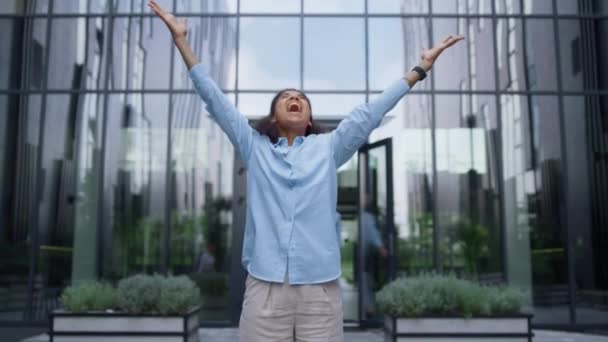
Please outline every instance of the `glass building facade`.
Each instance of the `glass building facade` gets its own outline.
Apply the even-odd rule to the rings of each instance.
[[[593,0],[159,0],[160,5],[188,19],[190,43],[220,87],[252,122],[267,114],[275,91],[288,87],[300,88],[310,96],[314,117],[330,129],[356,105],[368,101],[418,63],[421,50],[452,34],[464,34],[467,39],[445,53],[428,75],[387,116],[358,155],[338,170],[339,198],[345,321],[357,324],[372,321],[368,295],[392,277],[433,270],[475,275],[483,283],[512,284],[525,292],[537,327],[587,329],[608,328],[608,59],[608,2]],[[44,323],[48,311],[60,306],[59,293],[68,285],[92,279],[116,280],[137,273],[187,274],[202,288],[203,324],[237,324],[245,277],[240,262],[244,220],[246,174],[224,134],[209,116],[192,87],[186,69],[163,23],[152,15],[144,0],[9,0],[0,2],[0,323]],[[389,258],[363,257],[366,215],[371,212]]]

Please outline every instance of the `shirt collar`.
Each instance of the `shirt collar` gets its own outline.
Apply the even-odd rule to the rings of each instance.
[[[286,137],[279,137],[277,141],[274,145],[275,147],[278,146],[286,146],[288,145],[288,141]],[[296,136],[294,140],[294,146],[300,145],[303,142],[304,138],[303,136]]]

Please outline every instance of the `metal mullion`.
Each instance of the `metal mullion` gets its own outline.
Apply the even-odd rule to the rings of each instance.
[[[29,125],[28,115],[29,97],[25,97],[19,93],[20,113],[18,120],[19,128],[17,150],[17,169],[22,174],[29,175],[28,164],[29,153],[27,143],[27,132]],[[14,215],[13,220],[13,227],[17,227],[20,218],[24,212],[24,206],[27,210],[25,203],[29,196],[27,178],[19,177],[15,185],[15,191],[18,200],[13,211]],[[30,70],[28,66],[30,61],[31,51],[28,46],[30,40],[22,43],[22,61],[26,61],[21,71],[21,82],[20,89],[25,90],[29,88]],[[29,313],[31,310],[31,289],[29,286],[33,281],[32,269],[34,269],[34,259],[30,258],[29,266],[30,270],[28,273],[28,302],[22,314],[23,321],[29,321]],[[25,18],[23,20],[23,37],[31,37],[32,32],[33,20]],[[25,5],[24,12],[27,12],[34,4],[28,1]],[[34,252],[35,246],[32,244],[29,252],[31,256]]]
[[[435,271],[440,271],[439,248],[440,241],[438,227],[438,214],[437,197],[438,187],[437,182],[438,178],[437,171],[437,158],[436,135],[436,108],[435,101],[436,91],[434,74],[431,74],[430,82],[431,84],[431,130],[432,164],[432,178],[433,182],[432,187],[432,200],[433,236],[433,264]],[[433,32],[433,3],[429,1],[429,11],[427,15],[428,21],[428,38],[431,46],[433,46],[434,41]]]
[[[429,17],[436,18],[461,18],[465,17],[474,18],[525,18],[550,19],[554,18],[554,14],[497,14],[493,15],[487,14],[476,14],[464,15],[445,13],[413,13],[387,14],[341,13],[249,13],[244,14],[234,13],[213,13],[185,12],[175,14],[181,17],[273,17],[300,17],[300,16],[316,18],[333,18],[337,17],[350,18],[363,18],[366,16],[370,18],[425,18]],[[148,13],[115,13],[111,15],[108,13],[58,13],[51,16],[58,18],[93,17],[115,18],[132,17],[154,17],[156,14]],[[556,16],[561,19],[608,19],[608,14],[596,14],[592,13],[584,14],[560,14]],[[48,14],[36,13],[30,13],[21,15],[15,14],[0,14],[0,19],[13,18],[41,18],[48,17]]]
[[[535,133],[534,131],[532,117],[533,113],[532,94],[526,94],[528,115],[527,116],[527,128],[529,148],[525,148],[527,143],[524,140],[524,151],[530,154],[530,165],[525,167],[535,168],[537,164],[537,159],[536,152],[533,145]],[[529,66],[528,38],[527,29],[527,20],[523,18],[521,19],[522,31],[521,35],[522,39],[522,44],[524,67],[524,72],[523,72],[525,87],[526,90],[530,90],[530,78],[528,66]],[[520,4],[520,9],[524,7],[523,0],[519,0]]]
[[[498,67],[498,46],[496,34],[497,32],[498,19],[496,16],[496,4],[492,1],[491,5],[492,21],[491,19],[492,28],[492,37],[495,69],[494,67],[495,89],[496,93],[494,95],[495,99],[496,113],[497,131],[498,135],[496,152],[498,153],[497,158],[497,180],[499,203],[499,227],[501,240],[500,247],[500,253],[501,257],[500,264],[501,269],[504,275],[504,280],[508,285],[510,277],[507,265],[507,258],[506,243],[507,233],[505,209],[504,178],[503,172],[504,170],[503,149],[502,124],[502,113],[500,89],[500,75]]]
[[[26,312],[27,312],[26,319],[32,322],[34,312],[32,307],[33,303],[34,279],[37,272],[39,253],[39,225],[41,196],[43,193],[40,188],[44,183],[40,179],[43,174],[42,169],[46,120],[46,109],[47,95],[45,92],[48,88],[50,53],[50,43],[52,31],[52,21],[53,17],[49,15],[46,23],[46,33],[45,42],[46,54],[44,57],[44,72],[42,86],[42,96],[40,108],[40,121],[38,135],[36,163],[34,167],[36,173],[34,183],[34,196],[30,200],[31,207],[34,212],[30,212],[30,218],[34,218],[29,224],[29,231],[32,237],[32,247],[31,254],[32,262],[30,272],[30,277],[28,280],[28,300]],[[47,13],[50,14],[52,11],[54,0],[49,0]]]
[[[238,108],[239,104],[239,72],[240,62],[239,64],[240,50],[240,4],[241,0],[237,0],[236,25],[235,40],[236,38],[235,45],[235,77],[234,91],[235,101],[235,107]],[[202,45],[201,50],[202,52]]]
[[[370,57],[369,48],[369,23],[368,4],[368,0],[365,0],[364,7],[364,13],[365,15],[364,20],[365,54],[365,103],[369,102],[369,92],[370,88],[369,83],[369,61]],[[369,136],[368,139],[369,141]]]
[[[304,0],[300,0],[300,89],[304,89],[304,34]]]
[[[96,273],[103,277],[103,265],[104,245],[103,234],[104,228],[105,190],[105,168],[108,126],[108,109],[110,92],[109,91],[110,69],[113,64],[113,28],[114,19],[112,16],[114,8],[112,3],[109,4],[109,16],[106,22],[107,26],[108,38],[103,40],[107,48],[101,47],[101,51],[100,58],[103,58],[104,51],[106,55],[105,64],[105,70],[104,85],[102,92],[104,97],[103,108],[101,147],[99,155],[99,175],[97,192],[97,244],[98,248],[97,252]],[[103,63],[100,60],[100,67]]]
[[[169,44],[170,57],[169,76],[168,112],[167,125],[166,154],[165,173],[165,185],[164,208],[163,233],[163,240],[161,246],[161,268],[160,272],[165,275],[168,275],[168,270],[170,254],[170,242],[169,244],[170,235],[172,195],[174,190],[175,190],[172,185],[172,162],[173,106],[173,98],[176,94],[172,93],[173,87],[173,79],[175,55],[174,50],[173,41],[170,39]],[[176,3],[174,0],[172,12],[176,13]]]
[[[44,94],[72,94],[76,93],[95,94],[181,94],[195,94],[195,90],[187,89],[110,89],[106,91],[98,89],[50,89],[46,91],[38,90],[0,89],[0,95],[21,95]],[[433,91],[421,89],[419,90],[413,89],[408,93],[413,94],[429,94],[458,95],[462,94],[469,95],[528,95],[545,96],[549,95],[556,96],[562,95],[569,96],[608,96],[608,89],[604,90],[600,89],[594,90],[570,91],[552,91],[534,90],[532,91],[520,90],[515,91],[511,90],[498,91],[488,90],[464,91],[454,90],[435,90]],[[307,90],[306,93],[315,94],[340,94],[344,95],[353,94],[365,94],[366,90],[325,90],[318,89],[314,90]],[[257,94],[275,94],[277,90],[265,89],[240,89],[238,93]],[[220,89],[225,93],[229,94],[236,93],[234,89]],[[382,90],[370,90],[369,93],[373,95],[382,93]]]
[[[566,229],[566,243],[568,275],[569,284],[568,288],[569,300],[569,312],[571,324],[576,324],[576,315],[574,306],[576,302],[576,294],[574,289],[576,285],[574,274],[574,247],[572,241],[572,232],[569,226],[568,218],[569,200],[567,195],[568,191],[568,156],[567,151],[564,103],[564,96],[558,96],[559,114],[559,128],[561,153],[560,155],[562,168],[561,183],[561,187],[565,190],[561,192],[560,200],[561,206],[561,220]],[[556,13],[557,9],[557,1],[553,0],[553,23],[555,46],[557,77],[557,84],[558,92],[563,91],[563,83],[561,69],[561,61],[558,19]]]

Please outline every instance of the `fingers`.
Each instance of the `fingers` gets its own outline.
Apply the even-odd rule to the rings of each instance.
[[[447,48],[452,46],[458,42],[465,39],[464,35],[458,35],[456,36],[450,35],[441,42],[440,47],[441,50],[445,50]]]
[[[152,0],[150,0],[148,4],[150,8],[151,8],[153,12],[162,18],[168,14],[167,12],[160,7],[156,1]]]

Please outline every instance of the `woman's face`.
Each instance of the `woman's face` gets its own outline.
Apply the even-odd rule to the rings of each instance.
[[[308,127],[312,126],[310,106],[305,96],[300,91],[294,90],[285,90],[280,94],[275,106],[272,121],[278,125],[281,129],[302,130],[305,132]]]

